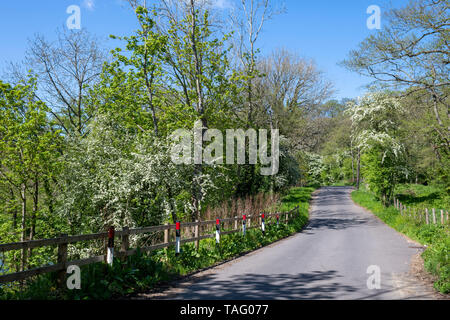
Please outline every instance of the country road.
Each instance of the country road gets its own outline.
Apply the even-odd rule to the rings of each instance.
[[[186,299],[190,300],[205,299],[297,299],[432,299],[436,298],[431,287],[421,282],[409,273],[413,257],[422,251],[422,248],[383,223],[369,212],[354,204],[350,197],[351,187],[329,187],[320,189],[315,195],[311,207],[309,225],[300,233],[232,261],[198,274],[186,281],[159,294],[150,294],[138,295],[137,299]],[[381,289],[367,289],[367,279],[371,275],[367,273],[368,266],[379,266],[381,273]]]

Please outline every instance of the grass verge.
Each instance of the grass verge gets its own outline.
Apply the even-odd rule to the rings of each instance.
[[[115,259],[112,267],[102,262],[81,267],[81,289],[77,290],[58,289],[56,275],[55,273],[44,274],[31,280],[22,288],[14,284],[0,287],[0,299],[71,299],[79,300],[94,299],[98,300],[118,298],[129,294],[147,291],[161,284],[204,268],[212,266],[220,262],[257,249],[289,236],[303,228],[308,221],[308,215],[309,203],[314,187],[301,187],[291,189],[287,195],[282,199],[281,210],[287,211],[299,206],[298,212],[289,224],[285,224],[280,221],[279,226],[273,224],[266,227],[265,236],[260,229],[249,229],[245,237],[239,233],[222,236],[220,245],[216,246],[215,239],[207,239],[200,241],[200,246],[197,252],[193,243],[182,245],[180,256],[176,256],[172,247],[148,253],[139,252],[123,261]]]
[[[352,191],[352,197],[353,201],[369,210],[377,216],[388,225],[412,239],[428,247],[421,256],[424,260],[425,269],[437,278],[434,284],[435,289],[445,294],[450,293],[450,263],[449,259],[450,239],[450,234],[448,226],[436,225],[426,225],[400,215],[398,210],[393,207],[384,207],[380,201],[372,194],[364,190]]]

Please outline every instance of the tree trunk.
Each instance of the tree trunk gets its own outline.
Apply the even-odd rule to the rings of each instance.
[[[22,242],[26,240],[26,188],[25,184],[22,184],[21,193],[22,210],[22,214],[21,229],[22,227],[21,240]],[[22,251],[21,256],[21,271],[25,271],[26,259],[26,250],[25,247]]]
[[[38,195],[39,185],[38,179],[36,176],[36,179],[34,183],[33,202],[33,207],[31,219],[31,225],[29,237],[29,240],[33,240],[35,235],[36,223],[36,217],[38,209],[38,205],[39,193]],[[29,255],[27,256],[31,257],[32,253],[32,249],[30,247],[29,251]]]
[[[45,194],[48,200],[48,204],[47,204],[49,211],[50,215],[53,215],[54,211],[53,198],[53,196],[51,192],[51,188],[50,183],[48,179],[44,178],[43,182]]]
[[[14,234],[15,234],[17,226],[17,209],[14,203],[15,198],[13,189],[11,188],[10,187],[11,204],[12,202],[13,209],[12,218],[13,230]]]
[[[360,187],[360,150],[358,146],[357,153],[357,180],[356,187],[358,191]]]
[[[351,150],[352,166],[352,181],[351,179],[352,185],[355,181],[355,175],[354,162],[354,158],[353,145],[351,140]]]
[[[197,97],[197,111],[199,115],[202,122],[202,138],[207,126],[207,122],[204,117],[205,113],[205,107],[203,98],[202,83],[201,84],[202,67],[201,63],[197,49],[196,27],[196,13],[194,0],[190,0],[191,26],[191,46],[194,59],[195,69],[195,82]],[[202,164],[194,164],[194,175],[193,192],[194,220],[200,220],[200,210],[201,200],[203,196],[201,189],[201,181],[199,181],[202,173]],[[203,150],[203,138],[202,140],[202,152]]]
[[[39,183],[37,179],[36,180],[34,184],[33,201],[33,208],[31,220],[31,226],[29,240],[33,240],[35,235],[36,220],[36,216],[38,208],[38,193]]]

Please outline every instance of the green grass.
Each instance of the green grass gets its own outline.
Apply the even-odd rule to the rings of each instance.
[[[427,208],[429,209],[434,208],[438,210],[442,209],[445,210],[450,210],[450,195],[446,189],[442,186],[434,185],[427,186],[416,184],[401,184],[396,187],[395,192],[396,198],[400,199],[400,202],[409,207],[413,207],[422,209]]]
[[[425,269],[436,277],[434,287],[442,293],[450,294],[450,263],[449,259],[450,241],[450,232],[448,226],[436,225],[426,225],[400,215],[398,210],[393,207],[384,207],[380,201],[372,194],[364,190],[360,190],[352,192],[352,199],[358,204],[368,209],[372,212],[387,224],[412,239],[428,247],[422,255],[424,261]],[[410,197],[411,203],[418,203],[424,203],[422,196],[418,195],[419,199],[415,202],[412,196]]]
[[[281,210],[287,211],[299,206],[299,210],[289,225],[280,222],[279,227],[275,224],[267,225],[265,236],[260,229],[249,229],[245,237],[240,232],[221,237],[220,246],[216,246],[215,239],[209,239],[201,240],[198,252],[193,243],[182,245],[180,256],[175,256],[174,248],[170,247],[147,254],[139,252],[123,261],[116,259],[112,267],[103,263],[97,263],[81,267],[81,290],[61,290],[57,288],[56,273],[51,273],[39,276],[28,282],[24,289],[20,290],[18,286],[12,286],[0,287],[0,299],[74,299],[78,300],[91,299],[108,299],[120,297],[129,294],[146,291],[163,283],[216,264],[220,262],[254,250],[267,245],[301,230],[308,221],[308,211],[311,194],[316,189],[313,187],[292,188],[282,199]]]

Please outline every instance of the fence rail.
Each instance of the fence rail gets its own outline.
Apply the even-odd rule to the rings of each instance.
[[[440,224],[442,225],[449,224],[449,211],[441,209],[436,210],[434,207],[430,210],[427,208],[422,209],[413,207],[408,207],[402,204],[399,199],[393,198],[395,208],[399,211],[401,215],[426,224]]]
[[[57,245],[57,263],[18,272],[0,275],[0,283],[4,283],[23,280],[30,277],[51,272],[59,272],[60,279],[64,279],[67,267],[71,265],[76,265],[80,266],[100,262],[106,262],[108,254],[108,249],[105,245],[105,254],[83,259],[68,261],[67,245],[75,243],[92,240],[107,240],[110,235],[107,231],[100,233],[69,236],[65,235],[55,238],[0,244],[0,253],[16,250],[24,250],[41,247]],[[140,251],[149,252],[169,247],[177,243],[170,240],[170,230],[176,230],[177,224],[166,224],[164,225],[132,229],[125,227],[121,230],[113,232],[113,238],[119,238],[122,240],[120,251],[114,254],[116,257],[123,258],[134,254],[138,249],[129,249],[129,236],[132,235],[164,231],[164,242],[149,246],[139,248]],[[219,220],[222,224],[235,222],[232,230],[220,232],[222,236],[243,231],[238,225],[239,222],[248,221],[248,226],[246,230],[260,228],[262,224],[262,215],[249,215],[240,217],[228,218]],[[180,228],[195,228],[195,237],[179,239],[180,244],[195,242],[198,249],[200,239],[201,240],[215,237],[215,233],[202,235],[199,234],[199,227],[203,226],[216,225],[217,220],[211,220],[209,221],[200,221],[184,223],[180,223]],[[285,217],[284,222],[288,224],[294,214],[299,211],[299,205],[293,209],[287,212],[283,212],[264,214],[266,219],[277,217],[276,221],[266,222],[265,226],[276,223],[283,222],[281,216]],[[257,223],[251,227],[252,220],[257,219]]]

